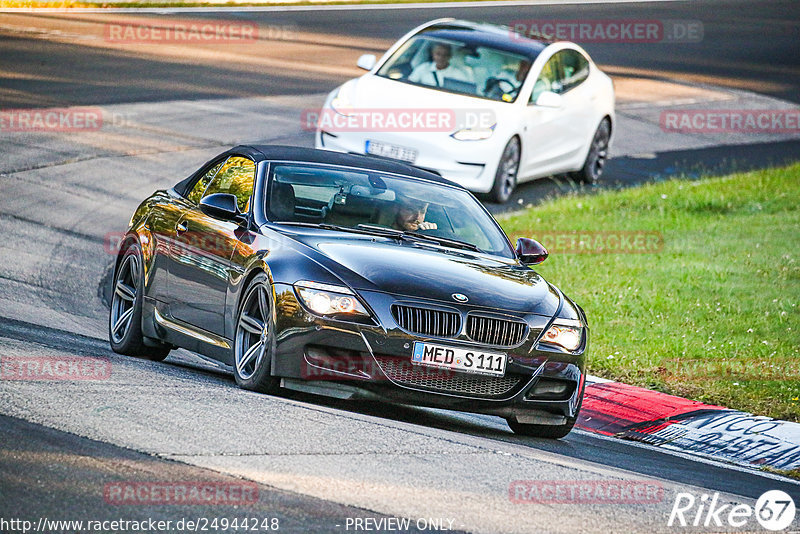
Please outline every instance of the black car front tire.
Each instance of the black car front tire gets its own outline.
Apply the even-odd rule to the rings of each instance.
[[[142,305],[144,289],[144,281],[143,256],[139,244],[133,243],[125,249],[114,279],[114,284],[109,315],[109,339],[112,350],[120,354],[147,358],[156,361],[163,361],[168,355],[172,346],[164,346],[153,343],[148,344],[142,333],[141,325],[142,321]]]
[[[280,379],[271,374],[272,357],[275,351],[275,323],[273,317],[274,303],[270,284],[266,274],[260,273],[253,278],[246,290],[238,311],[234,344],[234,374],[236,382],[241,388],[264,393],[274,393],[279,389]]]

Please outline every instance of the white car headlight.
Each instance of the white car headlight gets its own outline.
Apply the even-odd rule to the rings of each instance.
[[[348,287],[308,281],[299,281],[294,284],[295,289],[302,303],[314,313],[324,316],[369,317],[369,314],[353,292]]]
[[[496,124],[488,128],[465,128],[457,131],[450,135],[455,139],[462,141],[475,141],[488,139],[493,134]]]
[[[559,319],[557,318],[547,331],[542,336],[539,342],[558,346],[570,351],[574,351],[578,349],[582,340],[583,325],[580,321],[568,319]]]
[[[330,103],[331,108],[338,114],[345,116],[351,116],[355,114],[352,103],[347,96],[347,92],[343,90],[345,88],[340,88]]]

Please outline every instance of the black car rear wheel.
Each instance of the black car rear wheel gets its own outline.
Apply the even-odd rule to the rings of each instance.
[[[238,314],[234,348],[235,363],[234,370],[235,379],[238,385],[245,389],[267,393],[275,392],[279,387],[279,378],[271,376],[272,356],[275,350],[275,326],[273,316],[273,301],[268,278],[263,274],[259,274],[252,281],[246,291]]]
[[[141,330],[143,289],[144,285],[144,273],[141,249],[138,244],[131,244],[125,251],[116,273],[109,317],[109,339],[112,349],[117,353],[133,356],[142,356],[155,361],[160,361],[166,358],[171,350],[171,346],[148,346]]]

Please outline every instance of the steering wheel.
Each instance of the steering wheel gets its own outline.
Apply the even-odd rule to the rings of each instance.
[[[497,89],[501,95],[505,93],[514,97],[521,87],[516,86],[511,82],[503,78],[490,77],[487,80],[485,85],[484,94],[488,95]]]

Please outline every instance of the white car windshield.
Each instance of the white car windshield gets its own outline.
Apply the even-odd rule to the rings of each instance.
[[[294,164],[281,164],[273,166],[267,203],[268,219],[274,222],[352,231],[428,241],[446,247],[466,249],[514,259],[515,254],[501,229],[470,193],[447,185],[363,170],[354,170],[325,166]]]
[[[376,75],[399,81],[429,87],[438,90],[506,102],[515,101],[532,63],[532,58],[523,54],[488,46],[487,44],[449,36],[423,33],[407,40],[380,68]]]

